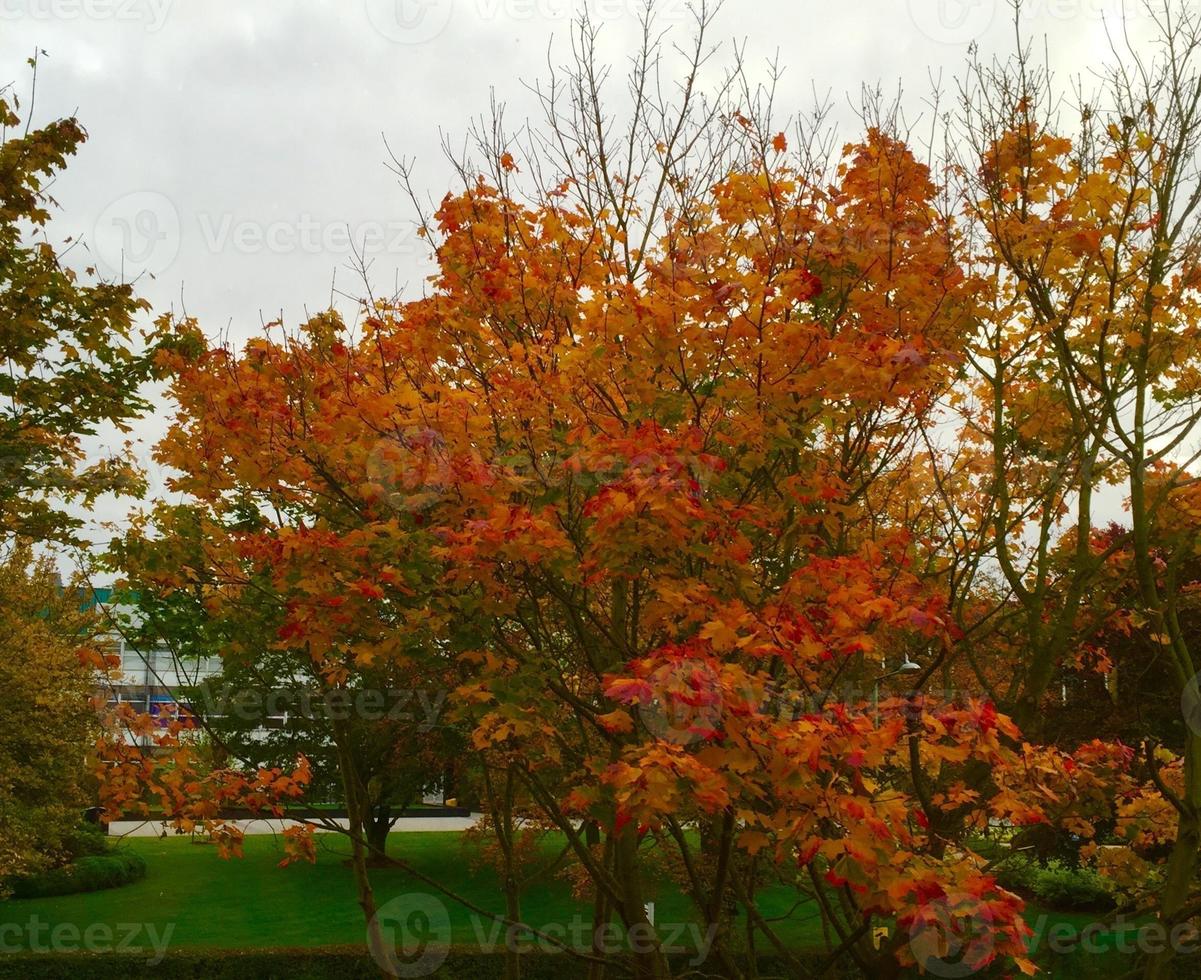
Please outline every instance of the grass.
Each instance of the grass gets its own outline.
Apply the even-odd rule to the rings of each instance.
[[[171,950],[306,948],[365,944],[365,929],[346,859],[346,840],[339,835],[320,834],[317,863],[277,867],[283,844],[272,836],[247,836],[242,859],[221,860],[213,848],[182,837],[128,839],[123,845],[143,857],[149,869],[144,880],[113,890],[45,899],[11,900],[0,904],[0,936],[5,924],[28,924],[33,916],[48,924],[71,923],[81,930],[91,924],[152,923],[160,936],[169,925]],[[480,907],[500,913],[504,907],[494,874],[472,867],[460,833],[392,834],[389,851]],[[530,888],[522,901],[523,920],[538,929],[551,924],[571,931],[574,916],[587,923],[589,903],[572,898],[568,882],[551,875]],[[821,926],[811,905],[794,906],[795,893],[780,885],[760,893],[760,911],[767,917],[784,917],[777,927],[784,941],[797,950],[821,947]],[[477,948],[494,932],[492,922],[447,899],[452,943]],[[395,867],[371,870],[378,904],[410,893],[437,894],[427,885]],[[657,924],[693,922],[691,904],[670,885],[655,895]],[[1080,928],[1097,919],[1088,913],[1050,913],[1032,908],[1027,916],[1035,927],[1063,921]],[[547,857],[558,852],[560,840],[544,840]]]
[[[67,922],[82,928],[90,924],[152,923],[160,930],[172,923],[171,948],[270,948],[360,944],[365,941],[365,931],[350,872],[343,862],[348,855],[345,840],[340,835],[320,834],[317,863],[277,867],[283,847],[273,836],[246,837],[242,859],[221,860],[211,846],[196,844],[185,838],[129,838],[123,845],[145,858],[149,870],[144,880],[115,890],[47,899],[13,900],[0,904],[0,925],[28,922],[33,915],[52,925]],[[472,869],[459,833],[398,833],[390,839],[390,851],[482,908],[502,913],[503,905],[494,875]],[[588,922],[590,904],[572,897],[568,882],[551,875],[530,888],[522,903],[523,920],[536,928],[551,924],[569,929],[575,915]],[[370,870],[378,904],[412,892],[437,894],[428,885],[393,867]],[[447,900],[453,942],[474,945],[491,931],[491,921]],[[820,945],[820,925],[809,909],[799,908],[780,930],[791,944],[801,947]],[[656,920],[661,923],[693,921],[689,902],[672,888],[656,896]],[[785,888],[766,890],[761,907],[766,915],[784,915],[793,903]],[[559,841],[547,840],[547,856],[557,852]]]

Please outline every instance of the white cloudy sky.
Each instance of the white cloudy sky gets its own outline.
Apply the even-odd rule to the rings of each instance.
[[[64,210],[54,233],[82,237],[101,266],[139,279],[140,292],[159,310],[184,307],[209,329],[244,337],[281,312],[291,320],[329,304],[332,280],[353,292],[349,240],[366,241],[374,280],[388,292],[396,282],[419,290],[424,264],[405,198],[386,165],[384,138],[396,153],[417,159],[416,185],[437,199],[453,184],[439,148],[439,129],[460,137],[472,116],[486,110],[492,88],[514,123],[537,110],[522,82],[538,79],[550,57],[561,64],[572,18],[586,8],[604,28],[603,52],[619,64],[638,39],[640,0],[306,0],[301,4],[255,0],[0,0],[0,81],[28,91],[27,57],[41,48],[35,120],[77,112],[91,138],[54,190]],[[973,40],[985,55],[1008,53],[1014,44],[1008,0],[727,0],[713,27],[714,40],[744,43],[752,72],[776,54],[787,70],[776,104],[785,112],[806,110],[816,89],[845,107],[863,82],[903,83],[911,109],[916,111],[934,73],[957,73]],[[1028,0],[1023,22],[1062,77],[1087,72],[1107,55],[1106,30],[1121,18],[1124,0]],[[690,19],[685,0],[660,0],[659,21],[686,36]],[[1141,33],[1137,0],[1125,0],[1137,32]],[[843,110],[843,132],[849,137],[853,116]]]

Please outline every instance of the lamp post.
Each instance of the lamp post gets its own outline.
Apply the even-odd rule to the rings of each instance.
[[[874,724],[878,725],[879,721],[878,709],[879,695],[879,686],[881,681],[898,674],[911,674],[922,670],[921,666],[909,658],[908,654],[905,654],[902,664],[895,670],[884,673],[875,678],[873,693],[873,710]],[[881,664],[882,669],[886,669],[886,663],[882,659]]]

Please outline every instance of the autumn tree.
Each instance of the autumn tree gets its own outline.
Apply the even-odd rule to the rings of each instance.
[[[151,352],[135,336],[134,319],[145,307],[128,284],[106,282],[76,264],[78,243],[53,243],[48,229],[56,204],[48,189],[87,136],[76,118],[65,118],[35,128],[15,89],[0,88],[0,392],[0,684],[5,705],[0,733],[3,875],[37,869],[62,857],[65,840],[83,819],[86,756],[96,733],[96,713],[91,704],[96,660],[81,661],[75,654],[91,642],[99,626],[81,609],[84,601],[77,582],[63,589],[44,549],[79,543],[80,518],[69,505],[90,503],[105,492],[125,493],[139,486],[134,470],[119,450],[98,461],[88,461],[85,438],[102,433],[120,433],[145,407],[138,388],[152,374]],[[36,83],[37,60],[29,63]]]
[[[127,571],[121,614],[115,624],[129,649],[167,649],[185,677],[189,664],[219,660],[221,669],[192,683],[182,683],[172,693],[224,761],[251,769],[287,766],[301,754],[307,759],[312,774],[302,806],[344,799],[335,730],[339,727],[351,752],[367,812],[365,834],[373,863],[386,863],[387,835],[404,809],[443,786],[449,764],[462,748],[463,734],[446,718],[446,699],[455,682],[453,673],[441,678],[428,671],[418,676],[388,657],[373,665],[363,663],[346,684],[331,691],[316,674],[311,663],[274,647],[279,615],[268,594],[253,591],[215,616],[212,591],[200,580],[166,592],[154,588],[157,570],[202,563],[201,552],[182,552],[186,536],[180,533],[196,515],[187,507],[161,509],[158,519],[172,521],[177,535],[163,541],[132,534],[115,546],[108,562]],[[307,809],[309,817],[329,830],[337,823]]]
[[[439,267],[424,300],[370,303],[358,332],[323,314],[290,335],[275,327],[240,351],[203,344],[195,324],[180,324],[177,351],[163,355],[180,413],[158,452],[194,504],[183,525],[163,509],[146,524],[185,560],[134,569],[140,588],[197,589],[213,618],[267,596],[274,642],[336,689],[385,659],[421,672],[453,655],[469,676],[454,698],[480,752],[503,760],[502,794],[514,785],[564,837],[592,886],[595,925],[616,921],[640,940],[633,952],[639,976],[666,976],[669,966],[645,914],[647,849],[670,849],[725,975],[741,975],[739,951],[766,942],[791,955],[756,907],[757,889],[782,880],[822,911],[831,935],[830,962],[849,960],[871,977],[895,973],[916,958],[910,938],[936,924],[931,897],[952,895],[956,919],[988,925],[971,954],[980,962],[1024,952],[1020,901],[998,888],[962,841],[991,816],[1030,817],[1015,800],[956,794],[957,771],[971,763],[996,771],[1013,761],[1014,726],[986,703],[869,702],[865,694],[881,660],[951,642],[941,602],[912,570],[922,547],[891,500],[905,493],[912,456],[939,393],[954,383],[975,309],[974,288],[956,259],[957,233],[931,173],[887,125],[871,126],[855,145],[823,148],[820,131],[771,125],[769,93],[755,93],[734,73],[711,101],[696,89],[708,53],[703,12],[679,99],[656,101],[659,50],[650,26],[632,77],[634,117],[620,136],[608,113],[592,28],[582,24],[574,73],[545,89],[548,129],[522,146],[499,126],[479,134],[480,168],[462,167],[464,186],[421,220]],[[341,751],[360,903],[372,922],[375,900],[365,873],[364,806],[349,753]],[[825,701],[822,694],[849,677],[859,694]],[[734,936],[732,911],[746,908],[746,935]],[[607,967],[594,949],[589,968],[598,977]]]
[[[64,589],[51,562],[34,559],[28,544],[7,549],[0,560],[0,697],[5,705],[0,725],[0,880],[30,874],[62,862],[68,855],[69,841],[78,832],[91,796],[86,761],[98,732],[96,712],[89,707],[95,689],[93,659],[87,652],[95,642],[98,625],[77,588]]]
[[[867,977],[891,977],[945,955],[950,933],[973,970],[1001,960],[1031,972],[1021,899],[999,887],[978,838],[1040,824],[1084,839],[1086,859],[1146,872],[1166,844],[1165,888],[1142,896],[1169,926],[1189,919],[1197,859],[1194,736],[1179,757],[1155,743],[1043,744],[1051,678],[1129,611],[1101,587],[1127,566],[1137,584],[1136,608],[1185,692],[1193,673],[1180,573],[1195,566],[1196,490],[1179,451],[1195,425],[1196,248],[1192,236],[1196,88],[1191,21],[1166,23],[1161,60],[1112,80],[1110,106],[1089,108],[1078,131],[1060,135],[1029,60],[970,69],[946,166],[923,161],[886,105],[867,99],[863,131],[848,145],[831,143],[822,113],[783,125],[773,118],[773,91],[752,88],[739,68],[703,95],[709,14],[702,8],[679,90],[665,97],[664,52],[649,21],[628,79],[629,111],[612,109],[592,26],[579,24],[571,67],[539,87],[546,123],[511,136],[499,112],[457,163],[461,186],[418,218],[437,267],[421,299],[369,298],[356,325],[322,313],[291,332],[278,323],[237,351],[185,320],[158,357],[179,411],[158,452],[187,503],[155,509],[136,525],[122,554],[132,581],[149,595],[184,594],[224,629],[255,609],[271,656],[285,656],[331,693],[353,691],[384,666],[454,681],[453,717],[467,728],[507,878],[505,922],[519,914],[517,814],[560,831],[600,924],[622,925],[637,977],[667,977],[671,967],[644,908],[663,854],[714,942],[715,968],[727,976],[755,975],[754,952],[772,947],[799,977],[847,963]],[[348,725],[332,729],[349,810],[355,881],[374,953],[385,958],[367,866],[369,805]],[[815,968],[798,960],[758,907],[766,886],[785,886],[822,916],[829,957]],[[1095,495],[1105,483],[1125,483],[1132,504],[1130,532],[1094,534]],[[612,967],[597,947],[576,953],[598,979]],[[1124,848],[1098,848],[1100,827],[1115,827]],[[225,656],[257,655],[230,629]]]
[[[136,490],[139,477],[120,450],[99,461],[87,461],[84,440],[87,436],[119,434],[147,407],[138,390],[151,374],[151,351],[136,341],[135,317],[147,307],[128,284],[101,281],[93,268],[79,269],[80,244],[68,238],[65,248],[52,242],[46,229],[56,204],[48,189],[87,136],[76,118],[59,119],[41,128],[21,124],[19,96],[11,88],[0,90],[0,355],[6,368],[0,374],[0,534],[36,540],[73,541],[81,520],[63,508],[70,501],[89,503],[102,493]]]
[[[1152,49],[1140,49],[1116,34],[1110,69],[1100,75],[1097,89],[1066,98],[1026,49],[1007,62],[973,63],[961,88],[954,165],[973,270],[988,283],[977,329],[966,351],[971,371],[954,413],[962,420],[963,451],[935,462],[946,518],[956,529],[965,563],[974,571],[951,585],[962,596],[982,593],[972,584],[993,568],[999,580],[989,603],[961,603],[960,627],[984,649],[999,641],[1016,668],[1001,660],[991,673],[975,660],[976,675],[1031,735],[1053,736],[1052,680],[1065,666],[1090,660],[1108,676],[1112,696],[1126,683],[1094,641],[1100,634],[1131,631],[1142,655],[1139,674],[1165,665],[1177,705],[1197,674],[1196,641],[1184,624],[1196,573],[1194,525],[1189,510],[1196,469],[1195,435],[1200,413],[1198,153],[1201,148],[1201,78],[1197,68],[1199,25],[1191,10],[1172,3],[1146,6],[1159,34]],[[1151,725],[1139,733],[1145,778],[1164,786],[1176,827],[1163,891],[1149,899],[1167,928],[1189,919],[1201,855],[1201,782],[1196,773],[1200,748],[1195,727],[1184,731],[1175,790],[1155,771],[1166,732]],[[1099,496],[1110,486],[1126,498],[1128,518],[1117,526],[1098,526]],[[1148,976],[1164,976],[1171,950],[1151,959]]]

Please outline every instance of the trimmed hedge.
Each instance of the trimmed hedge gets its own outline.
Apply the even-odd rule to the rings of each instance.
[[[172,951],[156,966],[147,962],[147,954],[114,953],[0,954],[0,980],[127,980],[161,980],[166,977],[193,980],[379,980],[380,971],[363,949],[356,947],[331,947],[311,950],[196,951],[184,950]],[[1048,980],[1106,980],[1129,969],[1134,961],[1129,957],[1076,955],[1042,960]],[[504,957],[498,954],[454,950],[431,976],[436,980],[504,980]],[[586,975],[587,964],[564,955],[531,953],[522,957],[522,980],[572,980]],[[792,976],[788,962],[766,954],[758,959],[760,976],[777,978]],[[1170,975],[1176,980],[1193,980],[1197,975],[1198,957],[1184,957],[1175,961]],[[825,974],[827,980],[862,980],[848,965],[843,971]],[[975,980],[989,980],[1009,975],[1000,966],[975,974]],[[718,966],[708,963],[691,975],[717,977]],[[816,973],[822,959],[812,954],[800,958]],[[673,963],[675,975],[683,975],[690,967],[685,961]]]
[[[125,850],[116,850],[101,854],[88,854],[65,866],[25,878],[10,879],[7,883],[12,898],[21,899],[45,898],[112,888],[127,884],[145,877],[147,864],[140,855]]]
[[[381,971],[363,950],[338,948],[321,950],[199,951],[173,951],[159,965],[148,965],[145,955],[111,954],[11,954],[0,956],[0,980],[55,980],[68,975],[74,980],[107,980],[179,978],[194,980],[378,980]],[[504,980],[504,959],[502,955],[452,950],[443,964],[430,976],[441,980]],[[587,975],[587,963],[562,954],[531,953],[522,957],[522,980],[566,980]],[[761,975],[778,977],[790,975],[787,963],[766,955],[758,960]],[[681,961],[678,972],[683,972],[686,964]]]

